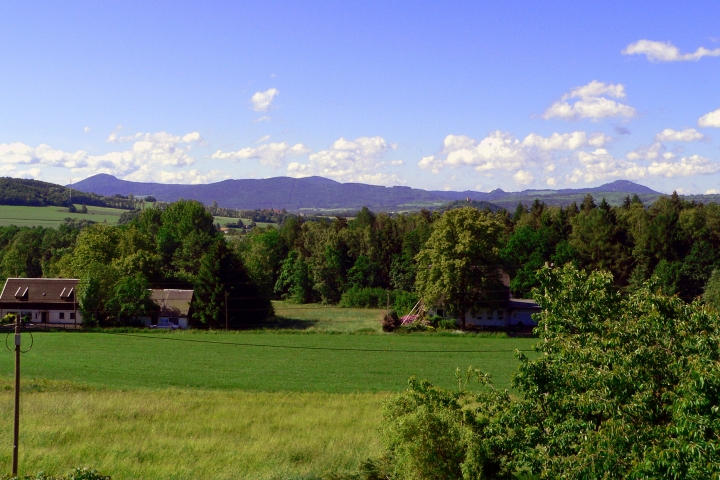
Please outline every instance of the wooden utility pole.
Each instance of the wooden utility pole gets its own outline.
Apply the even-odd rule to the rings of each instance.
[[[386,315],[386,318],[389,318],[389,310],[390,296],[389,291],[385,292],[387,293]]]
[[[225,290],[225,330],[228,331],[228,306],[227,302],[228,298],[227,294],[227,290]]]
[[[12,473],[13,477],[17,477],[18,467],[19,432],[20,398],[20,360],[21,350],[20,319],[16,317],[15,328],[15,388],[14,411],[14,439],[12,457]]]

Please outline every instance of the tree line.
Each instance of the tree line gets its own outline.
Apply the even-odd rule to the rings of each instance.
[[[226,291],[231,317],[237,311],[237,324],[254,297],[260,302],[248,318],[257,321],[269,312],[269,299],[279,298],[299,303],[316,302],[349,306],[385,307],[389,290],[394,308],[405,314],[420,297],[430,304],[442,302],[451,313],[459,314],[470,308],[501,302],[501,272],[508,273],[513,296],[526,298],[539,283],[538,272],[542,266],[572,264],[580,269],[610,271],[617,291],[632,292],[653,276],[664,293],[690,301],[712,288],[711,276],[720,264],[720,205],[688,202],[673,193],[646,207],[636,196],[615,207],[587,195],[581,205],[549,206],[537,200],[530,206],[520,205],[512,212],[465,207],[439,212],[422,211],[396,215],[376,214],[365,208],[349,219],[344,217],[308,219],[288,214],[280,225],[254,229],[249,234],[225,238],[219,233],[207,208],[194,200],[158,205],[134,212],[122,226],[66,224],[57,229],[0,227],[1,276],[58,276],[79,278],[93,287],[100,302],[88,310],[98,323],[114,321],[120,300],[110,302],[120,283],[135,282],[122,288],[139,293],[146,285],[196,289],[198,320],[207,326],[223,321]],[[124,309],[121,317],[132,316]]]
[[[621,291],[634,291],[654,275],[665,294],[676,294],[688,302],[703,293],[714,270],[720,266],[720,205],[687,202],[674,193],[646,206],[637,196],[627,197],[622,205],[613,208],[603,198],[598,202],[589,194],[580,205],[573,203],[566,207],[548,206],[539,200],[528,206],[519,204],[514,212],[459,208],[442,213],[423,211],[398,215],[376,214],[365,208],[350,220],[343,217],[305,221],[300,217],[288,217],[279,228],[257,229],[235,241],[234,248],[242,258],[250,275],[265,293],[300,303],[319,302],[333,304],[342,303],[343,296],[357,298],[357,291],[390,290],[433,300],[456,298],[455,309],[493,299],[490,290],[498,289],[496,272],[503,271],[509,275],[511,292],[517,298],[527,297],[539,283],[537,272],[542,266],[572,264],[582,269],[612,272],[614,286]]]

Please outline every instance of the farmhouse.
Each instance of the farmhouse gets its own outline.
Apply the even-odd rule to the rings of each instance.
[[[189,325],[190,308],[194,292],[193,290],[167,289],[151,289],[151,300],[158,306],[158,311],[149,316],[138,318],[147,326],[153,328],[187,329]]]
[[[78,279],[50,278],[8,278],[0,295],[0,317],[12,313],[33,323],[46,324],[82,324],[82,319],[77,309],[76,290],[77,292]]]

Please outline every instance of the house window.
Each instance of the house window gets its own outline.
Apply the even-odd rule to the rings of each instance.
[[[170,318],[170,323],[173,325],[177,326],[179,323],[179,319],[177,318]]]
[[[76,316],[77,315],[73,312],[69,313],[69,319],[74,320],[75,320]]]
[[[438,309],[436,312],[437,315],[441,317],[442,317],[446,316],[444,314],[444,310],[442,309]]]
[[[503,320],[505,315],[504,316],[505,312],[502,310],[498,310],[498,318],[499,320]]]
[[[59,312],[58,314],[58,318],[61,320],[63,320],[65,317],[65,313],[63,312]]]

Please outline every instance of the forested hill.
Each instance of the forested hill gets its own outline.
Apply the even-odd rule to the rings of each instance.
[[[109,198],[98,194],[75,190],[56,184],[34,180],[5,177],[0,177],[0,205],[37,206],[70,206],[72,200],[72,204],[82,204],[90,206],[95,206],[131,209],[135,208],[132,202],[127,199],[117,197]]]
[[[161,201],[174,201],[181,198],[198,200],[206,204],[216,201],[221,207],[237,209],[285,209],[289,211],[314,210],[356,210],[364,206],[376,211],[392,211],[415,210],[425,207],[438,207],[449,202],[468,199],[477,202],[492,202],[484,205],[495,211],[498,207],[513,208],[520,202],[530,204],[535,198],[539,198],[549,205],[566,205],[574,201],[581,202],[584,195],[589,193],[598,198],[606,197],[610,204],[619,205],[626,195],[638,194],[644,202],[653,202],[660,194],[646,187],[627,181],[618,181],[593,188],[554,190],[528,190],[521,192],[505,192],[499,189],[491,192],[459,191],[430,191],[402,186],[387,187],[354,183],[340,183],[323,177],[250,179],[229,180],[203,185],[190,185],[147,183],[124,181],[110,175],[99,174],[77,183],[74,188],[84,191],[109,196],[116,194],[152,195]]]

